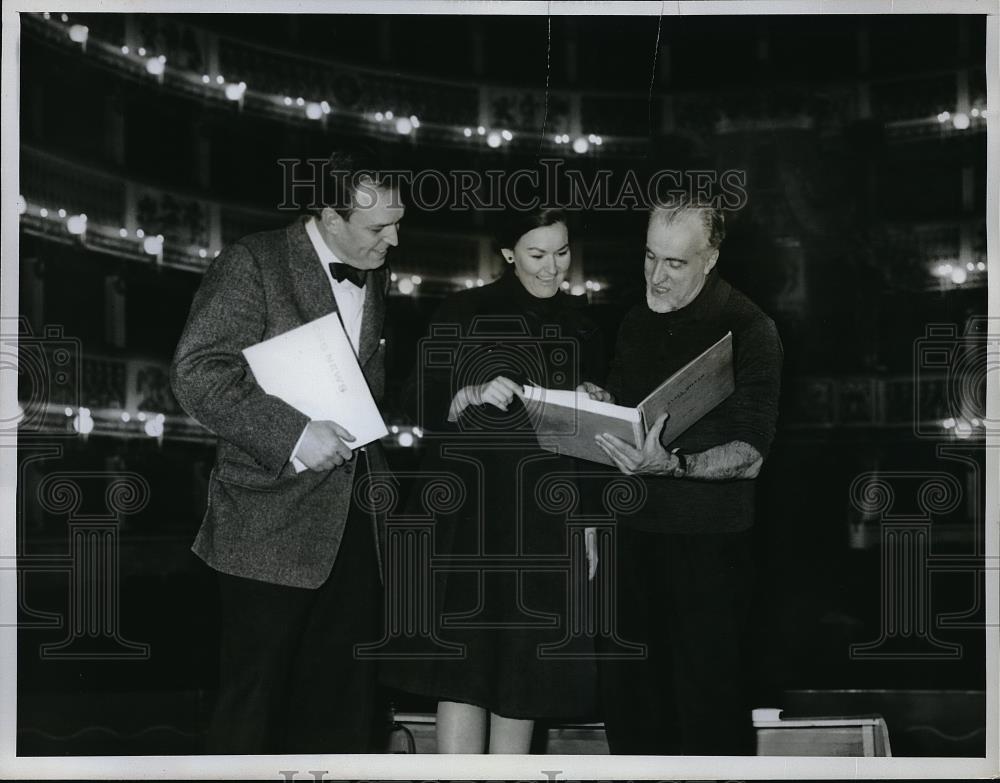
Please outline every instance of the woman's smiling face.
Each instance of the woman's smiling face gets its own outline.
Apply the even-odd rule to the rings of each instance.
[[[550,298],[558,292],[569,268],[571,262],[567,228],[564,223],[558,222],[551,225],[535,228],[521,236],[513,249],[504,249],[503,254],[508,263],[513,263],[516,276],[527,291],[536,298]]]

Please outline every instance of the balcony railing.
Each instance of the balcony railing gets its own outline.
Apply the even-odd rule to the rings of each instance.
[[[371,135],[419,134],[422,141],[499,149],[511,145],[567,155],[574,140],[589,141],[572,147],[575,154],[595,154],[606,148],[624,155],[645,153],[650,135],[704,136],[720,133],[794,126],[826,133],[857,121],[873,119],[884,123],[891,141],[955,133],[982,133],[986,124],[984,68],[956,68],[875,79],[855,78],[817,88],[807,84],[787,83],[729,91],[656,92],[652,107],[645,92],[605,92],[597,90],[544,90],[419,77],[312,58],[223,37],[180,22],[170,15],[125,15],[120,26],[104,22],[84,34],[70,15],[22,14],[24,30],[53,45],[81,50],[81,54],[118,70],[128,78],[157,82],[167,88],[220,103],[237,102],[241,110],[306,123],[316,122]]]

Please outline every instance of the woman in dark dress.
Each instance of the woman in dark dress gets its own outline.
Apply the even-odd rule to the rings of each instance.
[[[574,509],[542,496],[574,482],[575,460],[541,450],[521,400],[523,384],[591,392],[596,399],[608,399],[589,381],[602,379],[604,358],[599,331],[582,313],[579,301],[560,290],[571,263],[566,218],[559,210],[514,215],[496,239],[508,269],[498,282],[451,296],[435,314],[410,387],[428,451],[420,466],[422,477],[449,475],[461,481],[464,498],[445,512],[434,513],[433,623],[437,638],[464,651],[460,657],[400,660],[384,665],[382,679],[390,686],[437,699],[437,751],[448,753],[528,753],[535,720],[592,715],[594,708],[595,664],[576,640],[569,650],[569,597],[573,575],[585,583],[587,568],[560,567],[572,556],[567,521]],[[592,529],[585,536],[590,577],[597,565]],[[420,491],[415,491],[410,510],[426,513]]]

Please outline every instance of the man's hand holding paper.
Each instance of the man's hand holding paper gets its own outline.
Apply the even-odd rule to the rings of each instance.
[[[307,468],[318,472],[330,470],[338,467],[351,459],[353,455],[351,448],[347,443],[356,440],[354,435],[334,421],[312,421],[306,426],[293,458],[300,462]]]

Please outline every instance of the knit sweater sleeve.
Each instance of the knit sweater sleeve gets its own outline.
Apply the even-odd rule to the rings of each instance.
[[[735,333],[734,358],[735,390],[731,398],[731,439],[748,443],[766,458],[776,430],[783,349],[774,321],[761,313]]]

